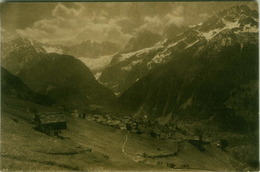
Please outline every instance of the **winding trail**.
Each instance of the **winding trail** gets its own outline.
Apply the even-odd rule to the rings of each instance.
[[[121,147],[123,154],[124,152],[125,156],[131,159],[135,162],[139,162],[139,160],[138,160],[134,157],[129,154],[125,151],[125,146],[128,140],[128,133],[129,135],[130,131],[128,131],[125,136],[125,139],[122,145],[122,149]]]

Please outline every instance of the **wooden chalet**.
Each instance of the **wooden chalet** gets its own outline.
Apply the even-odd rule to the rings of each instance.
[[[60,113],[54,112],[41,112],[43,113],[38,113],[34,116],[34,120],[36,127],[36,129],[40,131],[49,135],[58,135],[58,133],[62,130],[63,130],[67,129],[67,119],[65,115]]]

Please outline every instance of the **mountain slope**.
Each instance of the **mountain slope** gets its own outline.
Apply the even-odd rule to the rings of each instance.
[[[187,54],[183,54],[166,65],[153,71],[148,75],[141,79],[129,89],[119,98],[119,102],[136,111],[141,108],[153,118],[171,113],[178,114],[184,114],[188,112],[190,116],[197,116],[206,117],[203,115],[212,115],[222,108],[228,106],[228,100],[242,93],[246,88],[252,91],[250,95],[253,100],[257,100],[257,92],[255,88],[258,82],[258,69],[257,65],[258,59],[258,49],[257,45],[247,44],[241,50],[239,44],[238,44],[231,47],[225,48],[220,52],[216,53],[212,53],[211,50],[207,50],[199,55],[193,56],[188,53]],[[256,105],[254,105],[254,111],[256,111]]]
[[[92,121],[69,117],[68,125],[68,130],[60,132],[59,137],[51,137],[43,133],[36,131],[33,124],[27,122],[35,115],[31,112],[26,112],[26,106],[21,106],[13,113],[8,112],[7,107],[2,111],[1,118],[3,126],[1,127],[2,169],[30,171],[41,170],[56,171],[72,171],[76,170],[81,171],[95,171],[99,170],[106,171],[123,171],[127,169],[138,171],[163,171],[178,170],[189,171],[218,170],[226,171],[231,170],[240,170],[244,169],[243,164],[235,160],[231,155],[226,152],[222,151],[214,145],[207,147],[207,152],[202,152],[198,150],[192,145],[181,138],[174,140],[160,140],[144,135],[140,135],[113,128],[96,123]],[[161,157],[159,156],[176,153],[176,150],[178,155]],[[123,144],[126,155],[122,152]],[[134,161],[131,157],[138,159],[138,162]],[[156,157],[149,157],[146,155],[153,155]],[[18,117],[22,114],[24,118]],[[173,164],[171,167],[167,164]],[[20,140],[15,142],[13,140]]]
[[[111,91],[104,87],[96,81],[93,75],[87,67],[79,60],[71,56],[66,55],[62,55],[54,53],[44,53],[41,51],[39,51],[27,40],[18,39],[18,43],[19,42],[18,46],[5,57],[2,58],[2,65],[11,72],[20,78],[34,91],[39,94],[45,95],[55,100],[60,103],[64,104],[77,105],[85,105],[94,103],[103,104],[111,100],[115,97]]]
[[[53,100],[50,99],[44,96],[39,95],[29,89],[29,87],[24,84],[20,79],[13,75],[5,69],[2,66],[1,68],[1,89],[2,101],[7,97],[11,97],[17,99],[21,99],[31,101],[35,103],[36,103],[44,105],[50,105],[54,103]]]
[[[196,25],[181,33],[176,32],[176,34],[170,34],[170,37],[157,43],[153,47],[142,49],[137,51],[126,53],[119,53],[114,56],[110,64],[102,73],[100,77],[100,82],[115,92],[120,95],[138,80],[147,74],[153,69],[167,63],[177,55],[188,51],[193,54],[195,54],[202,50],[206,46],[214,51],[220,51],[221,48],[231,46],[239,42],[242,48],[245,43],[257,43],[258,31],[258,12],[251,10],[246,6],[238,6],[220,12],[210,18],[202,24]],[[189,50],[193,49],[193,51]]]

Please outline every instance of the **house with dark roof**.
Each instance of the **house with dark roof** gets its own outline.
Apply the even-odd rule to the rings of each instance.
[[[65,115],[60,113],[54,112],[43,112],[35,114],[34,118],[35,126],[36,124],[36,129],[40,131],[49,135],[58,135],[61,130],[66,130],[67,128],[67,119]]]

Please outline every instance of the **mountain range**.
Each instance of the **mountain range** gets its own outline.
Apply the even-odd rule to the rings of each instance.
[[[39,94],[47,96],[60,104],[67,104],[73,106],[81,106],[94,103],[103,104],[115,98],[112,92],[97,82],[88,67],[79,60],[72,56],[46,52],[42,47],[32,43],[30,40],[20,38],[12,41],[12,47],[8,49],[12,51],[5,51],[5,55],[2,58],[2,66],[4,67],[13,74],[20,78],[31,90]]]
[[[158,118],[168,116],[169,121],[179,118],[183,120],[188,119],[209,119],[221,128],[227,128],[234,131],[241,130],[249,132],[255,130],[257,126],[256,120],[258,107],[257,103],[258,93],[258,25],[257,12],[251,10],[246,6],[237,6],[227,10],[223,10],[207,20],[205,23],[191,27],[190,29],[184,32],[162,42],[157,43],[154,47],[115,57],[107,70],[102,73],[101,78],[106,75],[113,76],[112,72],[121,67],[122,73],[115,74],[110,83],[118,83],[123,92],[117,102],[122,105],[124,111],[129,110],[136,116],[147,114],[149,118],[156,120]],[[234,123],[226,124],[225,122],[234,120]],[[124,70],[128,64],[129,70]],[[121,81],[131,78],[130,81]],[[241,125],[236,124],[243,121]]]
[[[213,16],[203,23],[186,28],[184,27],[181,29],[176,26],[172,26],[165,29],[165,33],[162,35],[169,35],[169,37],[158,42],[152,47],[126,53],[117,53],[112,59],[109,65],[101,74],[99,81],[104,85],[112,90],[116,95],[121,95],[137,81],[147,74],[153,69],[167,63],[178,55],[185,52],[190,51],[194,54],[199,53],[204,49],[212,49],[212,51],[220,51],[222,47],[227,47],[239,43],[242,48],[244,44],[249,43],[257,44],[258,30],[258,12],[253,10],[246,6],[237,6],[228,10],[224,10]],[[184,29],[184,32],[179,32]]]

